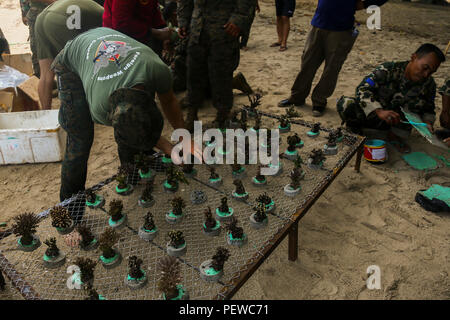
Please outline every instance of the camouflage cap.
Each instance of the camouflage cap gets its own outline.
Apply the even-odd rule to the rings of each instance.
[[[129,88],[119,88],[112,93],[109,98],[109,103],[112,109],[110,116],[114,130],[114,135],[116,142],[138,150],[147,151],[151,150],[156,144],[160,138],[164,123],[162,115],[153,98],[146,92],[142,90]]]

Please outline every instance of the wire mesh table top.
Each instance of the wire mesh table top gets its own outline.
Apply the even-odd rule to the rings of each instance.
[[[155,174],[153,195],[156,203],[150,208],[143,208],[138,205],[138,200],[144,189],[144,181],[131,181],[134,186],[133,192],[127,196],[119,196],[115,190],[114,176],[91,188],[106,199],[104,208],[94,209],[85,207],[85,199],[81,193],[62,203],[71,205],[72,217],[88,226],[96,236],[100,235],[108,225],[107,210],[112,199],[123,200],[124,213],[128,216],[126,226],[117,231],[121,236],[115,247],[121,254],[123,261],[114,269],[105,269],[100,262],[95,266],[93,287],[106,299],[162,299],[157,287],[159,276],[156,265],[160,258],[166,256],[166,245],[169,240],[167,233],[172,230],[183,231],[187,246],[187,253],[178,259],[181,263],[182,284],[188,290],[190,299],[218,299],[229,298],[237,279],[242,279],[242,274],[257,262],[266,258],[261,252],[273,245],[275,239],[279,238],[281,231],[296,221],[294,217],[308,201],[319,195],[324,187],[350,159],[363,142],[363,138],[345,133],[343,142],[338,143],[338,155],[328,155],[322,169],[313,169],[304,164],[305,177],[301,182],[301,193],[295,197],[288,197],[282,190],[289,181],[288,173],[295,167],[292,161],[282,158],[283,172],[277,176],[267,176],[267,186],[258,186],[252,183],[252,178],[257,175],[258,165],[245,165],[245,176],[241,179],[249,197],[247,201],[236,200],[231,195],[234,189],[231,167],[227,165],[215,165],[216,171],[223,179],[223,185],[214,188],[208,184],[209,170],[207,165],[195,165],[196,175],[188,178],[188,184],[180,183],[179,190],[172,194],[163,189],[165,175],[162,171]],[[11,289],[15,286],[19,291],[25,286],[19,281],[13,285],[8,281],[7,290],[0,292],[0,299],[18,299],[23,296],[28,299],[86,299],[87,293],[83,290],[69,289],[67,283],[71,275],[71,267],[77,257],[88,257],[98,262],[101,250],[83,251],[71,242],[71,235],[61,236],[52,225],[47,210],[39,214],[42,218],[36,233],[42,241],[55,236],[59,248],[66,256],[65,264],[57,269],[47,269],[42,260],[47,246],[43,244],[33,252],[24,252],[17,249],[17,238],[12,234],[0,240],[0,268],[7,277],[13,274],[32,288],[28,295],[20,294]],[[227,245],[225,224],[218,236],[212,237],[203,234],[204,210],[209,207],[214,212],[225,195],[248,239],[243,247]],[[280,153],[287,148],[286,137],[297,132],[304,142],[304,147],[298,150],[300,155],[305,160],[312,149],[323,149],[329,129],[323,128],[319,137],[312,139],[305,134],[313,124],[292,120],[291,132],[281,134]],[[217,282],[207,282],[200,278],[199,267],[202,262],[211,259],[218,247],[226,247],[231,255],[224,265],[224,276]],[[276,208],[274,212],[269,214],[268,225],[262,229],[253,229],[249,217],[253,212],[257,197],[266,192],[274,201]],[[146,285],[142,289],[132,290],[123,283],[128,273],[127,258],[134,255],[143,260],[142,266],[148,277]],[[165,214],[171,210],[170,202],[175,196],[183,198],[187,204],[183,211],[185,215],[181,222],[174,224],[166,223]],[[138,236],[138,230],[143,225],[145,213],[153,212],[154,221],[160,232],[153,241],[145,241]],[[261,112],[264,127],[275,128],[278,116]],[[206,203],[193,204],[190,199],[192,192],[202,191],[206,197]],[[158,153],[154,159],[161,159]]]

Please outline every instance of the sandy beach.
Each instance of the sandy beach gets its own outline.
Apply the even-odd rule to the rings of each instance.
[[[418,171],[409,166],[394,149],[388,148],[389,160],[386,164],[375,166],[363,160],[360,174],[354,171],[354,158],[301,221],[299,227],[299,259],[295,262],[289,262],[287,254],[288,242],[286,238],[233,298],[242,299],[450,299],[450,215],[427,212],[413,200],[417,192],[434,184],[450,186],[450,169],[441,163],[439,168],[430,172]],[[383,61],[408,60],[413,52],[423,43],[430,42],[444,50],[450,38],[450,7],[393,1],[389,1],[381,10],[381,30],[373,31],[367,28],[365,22],[370,15],[363,11],[356,14],[360,34],[342,69],[335,93],[329,98],[326,114],[319,120],[324,126],[335,127],[340,126],[340,119],[336,111],[336,99],[343,95],[352,96],[361,79]],[[268,46],[276,40],[276,23],[274,0],[259,0],[261,11],[255,18],[248,45],[250,50],[241,53],[241,60],[238,70],[242,72],[251,86],[263,95],[261,110],[273,113],[285,113],[277,107],[278,101],[289,96],[291,86],[300,68],[301,56],[317,1],[309,0],[298,0],[295,13],[292,19],[287,51],[281,52]],[[41,212],[59,202],[60,163],[0,166],[0,221],[11,226],[13,217],[26,211]],[[116,173],[119,162],[112,128],[96,125],[95,138],[90,157],[87,186],[91,186]],[[0,26],[11,45],[12,53],[28,52],[28,28],[22,24],[18,0],[2,0],[0,4]],[[449,154],[427,143],[416,131],[408,141],[413,151],[444,155],[449,158]],[[366,286],[367,268],[372,265],[380,266],[381,273],[381,290],[369,290]],[[433,77],[440,87],[450,72],[450,54]],[[310,98],[305,106],[297,110],[306,121],[317,121],[312,115]],[[200,118],[211,121],[215,115],[213,107],[208,101],[199,114]],[[239,107],[248,102],[247,97],[235,90],[234,106]],[[439,116],[442,107],[441,96],[436,95],[436,111]],[[171,128],[166,124],[164,135],[169,136]],[[314,85],[320,77],[323,66],[317,73]]]

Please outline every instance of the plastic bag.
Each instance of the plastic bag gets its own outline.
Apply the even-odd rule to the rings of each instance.
[[[29,79],[29,76],[9,66],[5,65],[0,69],[0,90],[10,87],[14,88],[20,85],[21,84],[25,81]]]

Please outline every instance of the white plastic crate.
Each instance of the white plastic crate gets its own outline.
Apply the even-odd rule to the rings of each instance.
[[[0,113],[0,164],[15,164],[30,163],[57,162],[62,160],[64,154],[66,134],[60,126],[58,122],[58,110],[41,110],[37,111],[18,112],[8,113]]]

